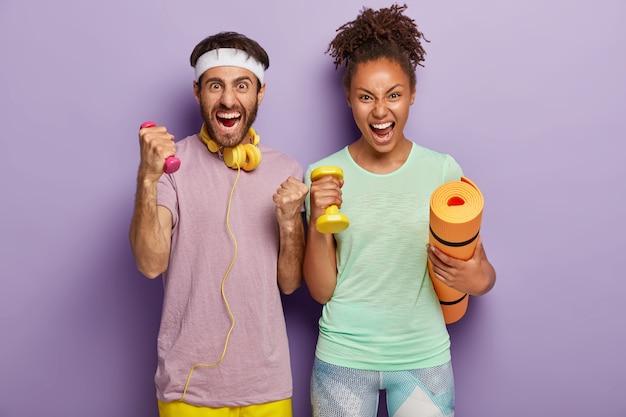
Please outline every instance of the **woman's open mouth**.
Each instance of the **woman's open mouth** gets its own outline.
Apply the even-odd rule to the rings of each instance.
[[[374,139],[379,143],[384,144],[389,142],[392,138],[393,134],[393,130],[395,126],[395,122],[385,122],[387,123],[370,124],[370,128],[373,134]]]

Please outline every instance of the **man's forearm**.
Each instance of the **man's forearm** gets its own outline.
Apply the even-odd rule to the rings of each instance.
[[[170,245],[169,233],[165,232],[159,216],[158,208],[156,203],[157,183],[153,181],[146,181],[139,179],[135,199],[135,206],[130,228],[130,242],[138,269],[149,278],[155,278],[168,268]]]
[[[279,225],[279,229],[280,243],[278,259],[278,285],[282,292],[286,294],[290,294],[300,287],[302,280],[302,265],[305,245],[304,228],[301,214],[290,225]]]

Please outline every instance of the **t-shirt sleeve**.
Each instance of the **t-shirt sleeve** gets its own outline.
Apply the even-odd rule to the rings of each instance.
[[[444,178],[445,182],[454,181],[458,181],[463,176],[463,172],[461,167],[451,155],[446,155],[446,159],[444,165]]]
[[[178,222],[178,216],[176,190],[172,175],[163,174],[159,180],[157,191],[157,205],[164,206],[171,212],[172,218],[172,227],[175,228]]]

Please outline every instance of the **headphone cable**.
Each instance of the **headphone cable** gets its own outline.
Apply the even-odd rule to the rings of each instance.
[[[234,244],[234,251],[232,260],[223,277],[221,283],[221,294],[223,299],[229,316],[231,320],[231,324],[226,336],[223,350],[219,359],[217,362],[210,364],[198,363],[193,365],[189,373],[180,401],[184,400],[187,391],[190,384],[191,378],[196,367],[214,367],[219,365],[224,359],[227,349],[230,337],[235,325],[235,318],[232,312],[225,293],[225,285],[226,279],[234,265],[237,255],[238,248],[236,239],[229,223],[230,210],[235,188],[240,176],[241,169],[237,163],[237,174],[231,190],[228,203],[226,217],[226,224],[228,232]]]

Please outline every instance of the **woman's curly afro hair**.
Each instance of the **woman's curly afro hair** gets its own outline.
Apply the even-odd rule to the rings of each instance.
[[[419,30],[414,20],[403,14],[407,7],[406,4],[402,6],[395,5],[377,10],[365,7],[359,14],[356,19],[343,25],[337,29],[337,34],[330,44],[326,52],[334,59],[335,68],[345,66],[346,71],[343,78],[344,88],[349,89],[357,64],[383,58],[399,63],[411,81],[411,85],[415,85],[416,81],[415,70],[418,65],[422,66],[426,53],[422,46],[422,42],[429,42]]]

